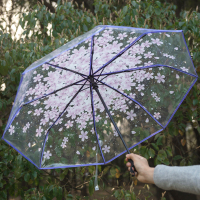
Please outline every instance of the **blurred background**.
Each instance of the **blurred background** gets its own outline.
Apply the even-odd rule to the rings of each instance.
[[[98,25],[105,24],[145,28],[175,30],[183,30],[198,76],[200,75],[200,0],[164,0],[160,1],[152,0],[84,0],[70,1],[62,0],[58,1],[44,0],[0,0],[0,7],[0,126],[1,135],[2,135],[6,125],[18,87],[20,79],[20,74],[32,63],[76,37],[90,30]],[[127,170],[125,163],[125,154],[106,165],[98,167],[98,177],[100,188],[99,192],[94,191],[94,184],[95,166],[88,167],[46,170],[39,170],[8,145],[4,141],[0,140],[0,200],[20,199],[33,200],[48,200],[55,199],[59,200],[70,199],[106,199],[175,200],[200,200],[198,196],[176,191],[165,191],[151,184],[143,184],[132,178]],[[132,151],[148,159],[150,166],[154,167],[159,164],[163,164],[173,166],[184,166],[200,164],[200,80],[198,80],[185,99],[166,129],[166,130],[154,136],[137,146]]]

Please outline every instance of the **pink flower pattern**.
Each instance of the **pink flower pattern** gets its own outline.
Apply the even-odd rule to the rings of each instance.
[[[96,151],[97,139],[93,127],[93,115],[91,107],[89,80],[79,94],[70,102],[72,98],[80,88],[83,83],[83,77],[66,70],[70,69],[88,75],[90,66],[91,39],[87,40],[67,51],[65,51],[57,56],[48,63],[53,64],[67,69],[65,70],[54,67],[48,64],[44,64],[37,68],[30,70],[31,80],[25,82],[27,85],[22,102],[28,102],[32,100],[33,102],[23,107],[16,117],[16,119],[23,115],[26,120],[22,123],[17,124],[15,119],[7,130],[11,136],[20,133],[20,132],[33,135],[32,141],[26,143],[26,148],[28,145],[28,151],[34,148],[34,142],[42,148],[35,148],[38,151],[43,151],[44,139],[46,136],[46,145],[44,149],[42,166],[49,162],[54,162],[52,154],[56,155],[57,150],[52,147],[57,146],[63,154],[70,149],[77,158],[81,158],[88,151]],[[106,73],[138,68],[137,70],[106,76],[102,76],[98,79],[103,82],[113,87],[137,102],[133,101],[102,84],[99,84],[99,89],[111,113],[115,118],[117,125],[121,123],[129,123],[132,127],[129,132],[131,137],[136,139],[140,133],[139,128],[142,129],[144,125],[148,127],[147,130],[152,126],[157,126],[156,122],[145,112],[145,109],[156,119],[160,122],[164,122],[165,115],[162,109],[162,88],[168,84],[170,78],[166,74],[171,70],[165,67],[153,66],[161,63],[162,59],[167,59],[170,66],[174,66],[175,59],[178,59],[177,52],[183,48],[179,44],[172,48],[173,51],[165,51],[166,44],[162,37],[166,35],[170,40],[174,35],[170,33],[155,34],[154,33],[146,35],[142,40],[137,42],[125,52],[111,63],[106,66],[102,74]],[[94,38],[93,68],[94,72],[104,65],[132,42],[137,39],[140,34],[136,32],[125,32],[110,28],[106,28],[105,30],[97,34]],[[115,129],[111,130],[112,124],[98,96],[94,90],[93,94],[94,100],[94,111],[98,137],[104,144],[100,146],[107,160],[114,154],[113,147],[121,141]],[[182,73],[177,72],[173,75],[175,78],[176,84],[180,84],[182,79]],[[174,96],[177,92],[177,88],[168,86],[168,95]],[[189,69],[181,65],[180,69],[189,73]],[[99,129],[105,126],[106,134]],[[68,103],[69,105],[64,113],[62,113]],[[75,145],[71,146],[72,140],[75,140]],[[76,85],[66,86],[81,81]],[[158,55],[157,48],[161,50]],[[143,70],[144,66],[150,67]],[[56,92],[55,92],[61,88],[66,88]],[[38,100],[34,100],[39,97],[43,97]],[[54,141],[57,136],[59,140]],[[161,128],[158,125],[157,131]],[[99,70],[96,75],[101,73]],[[37,120],[37,124],[33,121]],[[94,138],[95,142],[90,138]],[[53,141],[53,145],[49,143]]]

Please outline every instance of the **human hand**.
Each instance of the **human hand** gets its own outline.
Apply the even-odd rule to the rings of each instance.
[[[149,167],[149,165],[147,159],[139,155],[131,153],[126,155],[126,161],[128,161],[128,159],[132,159],[134,163],[135,167],[137,171],[136,173],[135,171],[135,175],[138,180],[143,183],[152,183],[154,184],[153,176],[154,172],[154,168]],[[131,163],[129,162],[127,162],[126,166],[127,166],[129,171],[130,171]],[[133,170],[135,170],[134,167]]]

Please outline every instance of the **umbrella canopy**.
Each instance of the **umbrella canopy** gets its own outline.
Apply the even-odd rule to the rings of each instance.
[[[166,30],[141,29],[128,27],[106,26],[98,26],[68,43],[34,63],[25,70],[22,76],[14,104],[2,138],[37,167],[41,169],[46,169],[106,164],[142,142],[163,130],[167,125],[196,81],[197,77],[183,34],[181,30],[170,31]]]

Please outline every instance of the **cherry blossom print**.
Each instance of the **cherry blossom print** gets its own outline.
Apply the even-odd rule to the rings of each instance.
[[[152,39],[154,38],[151,39],[153,44],[157,44],[159,46],[164,43],[161,41],[159,40],[161,39],[156,38],[158,39]]]
[[[117,39],[122,40],[126,37],[127,37],[127,34],[125,33],[120,33],[117,38]]]
[[[15,127],[11,125],[10,124],[9,132],[11,136],[15,131]]]
[[[139,85],[135,88],[139,91],[144,90],[144,84],[138,84]]]
[[[94,75],[99,91],[107,106],[113,119],[125,140],[128,148],[139,143],[146,138],[162,130],[160,124],[164,127],[175,113],[176,109],[195,80],[195,76],[189,74],[195,75],[192,63],[181,32],[155,32],[139,37],[148,30],[126,28],[99,26],[92,34],[88,33],[73,40],[67,46],[63,46],[26,70],[23,76],[10,119],[8,128],[5,133],[5,139],[18,148],[20,146],[20,152],[41,168],[51,168],[76,166],[108,162],[125,150],[123,143],[110,118],[102,102],[94,88],[90,91],[90,81],[88,76],[90,72],[91,61]],[[91,44],[93,44],[93,57],[91,57]],[[188,70],[188,74],[183,72],[184,68]],[[94,43],[90,42],[93,37]],[[73,72],[83,73],[82,75]]]
[[[145,54],[144,53],[144,58],[153,58],[151,57],[155,54],[150,52],[149,52]]]
[[[38,116],[43,112],[42,109],[43,108],[38,108],[40,109],[36,109],[34,115]]]
[[[77,149],[76,154],[80,155],[80,153]]]
[[[182,70],[188,72],[189,70],[185,67],[181,67]]]
[[[34,82],[38,82],[42,80],[41,79],[43,76],[39,74],[37,74],[37,76],[33,78],[34,80]]]
[[[64,148],[66,147],[66,144],[63,142],[62,141],[61,147]]]
[[[81,135],[79,135],[79,138],[81,138],[81,141],[85,141],[85,139],[88,139],[88,135],[87,137],[88,132],[87,131],[83,132],[85,131],[81,131]]]
[[[153,92],[151,93],[152,97],[156,98],[155,97],[157,96],[157,93]]]
[[[135,115],[134,110],[130,110],[132,111],[126,113],[127,115],[127,117],[125,118],[132,120],[134,120],[135,116],[136,118],[136,113]]]
[[[26,125],[27,128],[30,128],[30,124],[29,121]]]
[[[23,133],[26,133],[27,127],[25,125],[23,128]]]
[[[96,146],[92,147],[92,150],[95,151],[96,150]]]
[[[164,82],[163,83],[165,82],[164,77],[165,79],[165,76],[160,74],[159,72],[156,77],[155,75],[155,80],[156,78],[158,83]]]
[[[37,132],[36,137],[41,137],[41,132],[42,134],[43,130],[40,125],[38,129],[36,129],[36,134]]]
[[[157,119],[161,118],[161,116],[159,112],[154,112],[154,117]]]
[[[66,142],[64,143],[68,142],[68,137],[64,137],[63,142]]]
[[[102,149],[104,152],[105,153],[109,153],[110,151],[110,146],[105,145]]]
[[[46,152],[44,152],[44,156],[43,154],[44,159],[50,159],[50,158],[52,155],[49,150]]]

